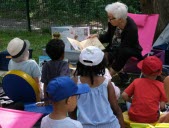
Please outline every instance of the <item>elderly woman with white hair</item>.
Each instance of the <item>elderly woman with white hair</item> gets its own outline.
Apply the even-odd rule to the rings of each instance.
[[[118,2],[114,2],[116,3],[108,4],[105,8],[106,13],[107,11],[108,19],[108,28],[106,33],[100,35],[96,34],[90,35],[89,38],[98,37],[101,42],[104,43],[108,43],[108,44],[105,50],[105,54],[107,58],[108,62],[109,69],[112,76],[119,72],[124,66],[129,58],[131,57],[135,57],[139,59],[140,60],[142,60],[142,56],[141,54],[142,48],[139,44],[138,37],[138,30],[136,25],[134,21],[128,15],[127,17],[128,12],[128,8],[125,4]]]
[[[30,44],[29,41],[20,39],[21,38],[15,38],[11,40],[8,44],[7,49],[8,53],[12,56],[12,58],[9,62],[8,66],[8,70],[20,70],[26,73],[32,77],[38,84],[39,86],[39,90],[40,88],[40,82],[41,72],[39,67],[35,60],[29,59],[29,48]]]

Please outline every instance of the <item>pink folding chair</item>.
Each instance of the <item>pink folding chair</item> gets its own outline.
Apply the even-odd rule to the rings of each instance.
[[[42,114],[40,113],[29,112],[17,110],[2,108],[0,106],[0,128],[32,128],[35,124],[42,116]]]
[[[145,55],[151,52],[155,33],[158,20],[159,16],[159,14],[150,14],[152,15],[144,14],[136,14],[128,13],[128,17],[129,15],[135,22],[138,28],[139,42],[143,49],[142,54],[142,56],[146,56]],[[126,64],[123,69],[124,72],[129,73],[139,73],[140,71],[137,67],[138,60],[136,59],[138,58],[131,57]]]

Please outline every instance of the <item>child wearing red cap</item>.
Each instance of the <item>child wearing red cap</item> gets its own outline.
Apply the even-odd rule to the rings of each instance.
[[[139,62],[137,66],[140,69],[144,76],[144,78],[138,78],[133,81],[124,91],[122,94],[122,98],[126,101],[131,102],[131,105],[128,112],[129,118],[132,122],[133,121],[141,123],[153,123],[157,121],[158,121],[160,115],[159,112],[159,105],[161,110],[165,108],[165,102],[167,102],[167,101],[164,89],[163,83],[157,80],[156,81],[157,76],[161,74],[162,70],[162,63],[160,59],[155,56],[150,56],[148,57],[147,57],[143,60]]]

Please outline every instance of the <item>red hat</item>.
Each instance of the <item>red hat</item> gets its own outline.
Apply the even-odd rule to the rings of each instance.
[[[149,56],[147,57],[143,60],[138,63],[137,66],[140,70],[141,69],[142,72],[147,75],[159,75],[162,71],[162,61],[158,58],[155,56]]]

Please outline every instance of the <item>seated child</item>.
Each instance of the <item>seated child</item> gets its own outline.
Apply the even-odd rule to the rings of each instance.
[[[111,81],[112,77],[110,74],[109,70],[106,68],[105,71],[104,77],[109,80],[112,84],[114,88],[115,92],[116,99],[118,100],[119,99],[121,94],[119,93],[121,92],[119,87],[115,85],[115,83]]]
[[[29,59],[29,48],[30,44],[29,41],[23,40],[19,38],[15,38],[11,40],[8,44],[7,49],[8,53],[12,56],[12,58],[9,62],[8,66],[8,70],[20,70],[28,74],[33,77],[33,79],[37,82],[39,86],[39,91],[40,89],[40,78],[41,74],[40,69],[38,65],[35,60]]]
[[[78,95],[89,92],[90,90],[89,86],[86,84],[80,84],[76,85],[74,81],[71,78],[67,76],[60,76],[62,77],[57,77],[51,80],[48,85],[46,91],[50,100],[52,101],[53,108],[53,112],[46,116],[42,118],[41,124],[41,128],[82,128],[82,126],[80,122],[69,118],[68,116],[67,118],[67,113],[72,111],[76,108],[77,100]]]
[[[167,101],[164,89],[163,83],[157,80],[156,81],[157,76],[161,74],[162,70],[162,63],[160,59],[155,56],[148,56],[143,60],[138,63],[138,68],[140,68],[144,76],[144,78],[138,78],[133,81],[124,91],[122,94],[122,98],[126,101],[131,102],[131,105],[128,112],[129,118],[132,121],[142,123],[153,123],[157,121],[158,121],[160,114],[159,105],[161,110],[165,108],[165,102],[167,102]]]
[[[77,107],[78,111],[76,111],[76,110],[70,114],[71,117],[80,121],[82,124],[84,128],[92,128],[96,127],[101,128],[124,128],[124,123],[123,119],[122,112],[117,102],[117,98],[115,95],[115,90],[110,80],[105,78],[105,70],[106,64],[104,56],[104,53],[98,48],[94,46],[89,46],[82,50],[79,57],[79,61],[77,63],[77,67],[74,76],[74,80],[78,83],[86,83],[90,86],[91,90],[89,93],[84,94],[79,96]]]
[[[63,61],[64,57],[64,53],[65,45],[63,41],[59,39],[55,38],[56,39],[52,39],[47,43],[46,47],[46,51],[47,55],[51,58],[51,60],[44,63],[42,69],[42,71],[41,82],[44,83],[44,90],[43,88],[44,94],[44,99],[46,99],[47,98],[46,93],[46,88],[50,80],[56,77],[61,76],[70,76],[70,71],[68,63],[69,62]],[[45,105],[48,105],[48,101],[45,100]]]
[[[160,118],[158,122],[161,123],[169,123],[169,110],[167,110],[167,112],[163,114]],[[164,86],[167,98],[168,102],[169,100],[169,76],[167,76],[164,80]]]

